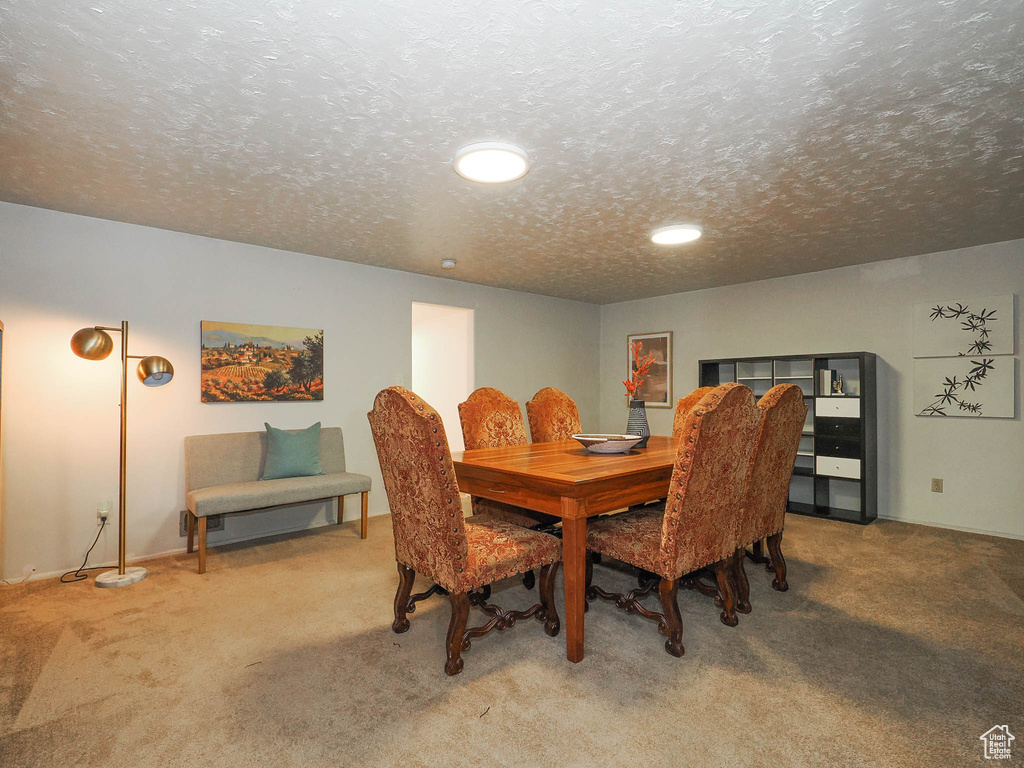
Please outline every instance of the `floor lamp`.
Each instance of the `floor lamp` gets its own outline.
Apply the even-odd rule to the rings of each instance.
[[[96,579],[96,587],[115,587],[124,586],[140,581],[147,576],[146,569],[141,567],[126,568],[126,459],[128,358],[140,359],[136,374],[145,386],[156,387],[169,383],[173,376],[173,367],[169,361],[159,356],[128,355],[128,321],[122,321],[120,328],[95,326],[77,331],[71,339],[71,349],[77,356],[91,360],[102,360],[109,356],[113,348],[113,341],[108,331],[121,333],[120,456],[119,483],[119,516],[118,569],[101,573]]]

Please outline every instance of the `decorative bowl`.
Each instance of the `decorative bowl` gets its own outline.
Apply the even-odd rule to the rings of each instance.
[[[571,436],[580,443],[589,451],[597,453],[626,453],[643,438],[639,435],[623,434],[575,434]]]

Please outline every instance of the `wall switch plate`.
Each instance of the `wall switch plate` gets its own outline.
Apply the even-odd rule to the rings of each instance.
[[[207,516],[207,533],[224,530],[224,516],[221,514]],[[179,537],[187,537],[186,516],[187,512],[183,510],[179,514]],[[197,528],[197,536],[198,534],[198,526]]]
[[[943,493],[943,479],[939,478],[932,478],[931,483],[931,491],[937,493]]]

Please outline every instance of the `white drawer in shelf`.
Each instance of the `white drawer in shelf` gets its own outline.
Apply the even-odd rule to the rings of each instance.
[[[815,474],[854,479],[860,479],[861,475],[861,463],[859,459],[854,459],[823,456],[817,456],[816,461]]]
[[[826,397],[815,399],[815,416],[850,418],[860,418],[860,398],[848,397]]]

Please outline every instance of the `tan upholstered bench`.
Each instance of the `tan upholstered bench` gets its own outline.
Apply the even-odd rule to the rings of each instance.
[[[208,515],[261,510],[337,497],[337,524],[342,522],[345,495],[361,493],[361,539],[367,537],[367,506],[371,480],[369,476],[346,471],[342,429],[335,427],[321,429],[319,447],[323,475],[262,480],[267,450],[267,432],[255,432],[189,436],[185,438],[187,510],[187,552],[192,553],[197,526],[199,534],[199,574],[206,571],[206,524]]]

